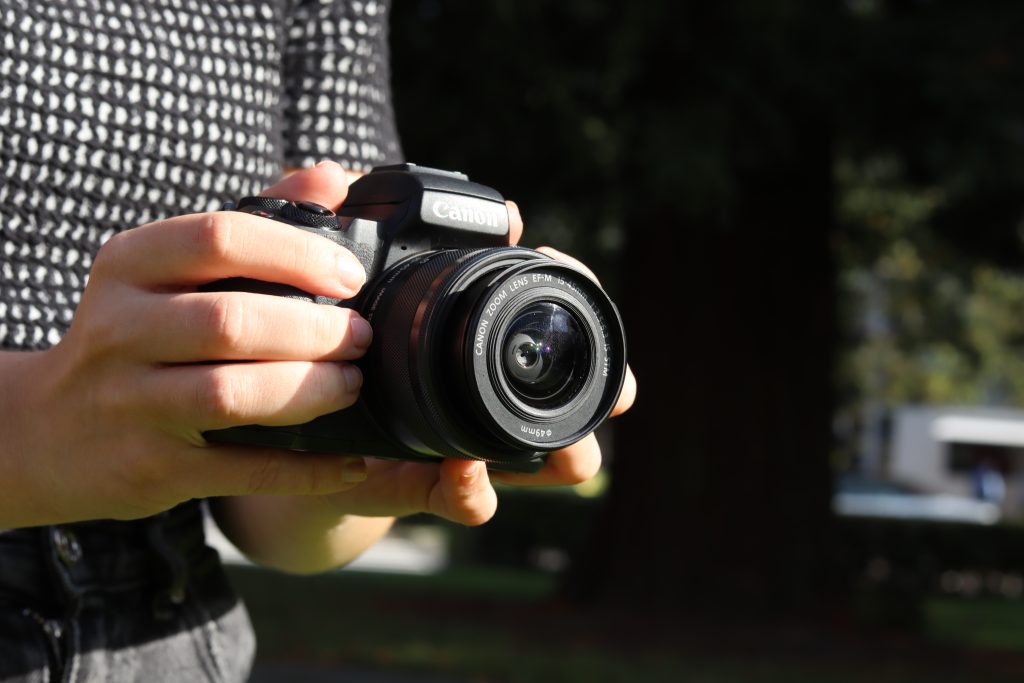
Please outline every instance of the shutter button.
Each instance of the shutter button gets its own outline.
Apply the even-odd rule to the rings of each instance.
[[[320,205],[310,202],[301,201],[296,203],[297,207],[302,210],[314,214],[328,216],[333,215],[333,211]]]
[[[52,535],[53,540],[58,556],[63,563],[68,566],[72,566],[81,560],[83,552],[80,544],[73,532],[58,527],[53,530]]]

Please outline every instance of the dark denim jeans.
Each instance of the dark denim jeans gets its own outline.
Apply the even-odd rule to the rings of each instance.
[[[226,579],[217,553],[204,544],[201,504],[194,501],[152,518],[129,522],[102,521],[0,532],[0,681],[34,682],[211,681],[244,681],[249,675],[255,644],[247,613]]]

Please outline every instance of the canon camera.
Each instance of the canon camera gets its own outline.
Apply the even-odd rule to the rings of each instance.
[[[616,307],[600,287],[580,270],[530,249],[509,246],[509,217],[502,195],[490,188],[470,181],[464,174],[404,164],[377,168],[351,185],[345,203],[336,212],[314,204],[251,196],[224,208],[272,218],[331,240],[351,251],[364,265],[369,280],[355,299],[342,301],[314,296],[284,285],[239,278],[217,282],[214,288],[259,292],[354,308],[374,327],[374,341],[358,364],[365,377],[359,400],[353,406],[300,425],[280,427],[246,426],[208,432],[204,436],[213,441],[420,461],[454,457],[483,460],[496,469],[531,472],[542,466],[544,454],[580,440],[609,416],[621,390],[626,368],[624,331]],[[302,330],[282,330],[281,334],[302,334]]]

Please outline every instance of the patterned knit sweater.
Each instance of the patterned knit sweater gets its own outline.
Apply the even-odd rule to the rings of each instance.
[[[169,216],[217,208],[223,200],[254,193],[274,181],[283,165],[307,165],[328,157],[356,169],[401,159],[390,100],[387,36],[388,0],[50,0],[0,0],[0,349],[42,349],[57,343],[69,325],[97,248],[115,232]]]

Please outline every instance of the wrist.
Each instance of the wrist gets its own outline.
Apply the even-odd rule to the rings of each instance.
[[[38,400],[46,351],[7,351],[0,354],[0,432],[3,436],[0,440],[0,528],[40,525],[58,521],[60,516],[57,510],[51,508],[47,481],[54,479],[45,454],[45,445],[38,442],[47,431],[38,423],[47,413]]]

